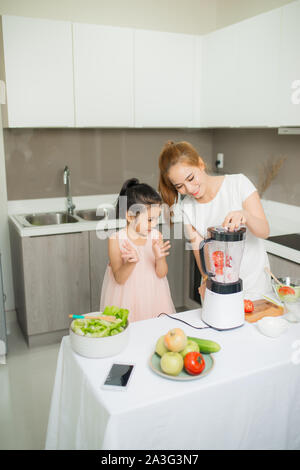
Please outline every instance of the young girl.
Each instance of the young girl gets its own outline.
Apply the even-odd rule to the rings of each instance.
[[[182,205],[186,235],[191,240],[193,251],[200,271],[199,244],[206,235],[207,227],[222,225],[232,231],[242,224],[247,226],[245,247],[240,269],[240,276],[243,281],[245,295],[252,296],[260,295],[271,290],[270,279],[264,269],[269,263],[263,240],[269,236],[269,227],[257,190],[250,180],[242,174],[222,175],[214,176],[207,174],[205,164],[193,146],[187,142],[168,142],[162,150],[159,159],[160,176],[159,189],[164,201],[171,207],[178,199],[178,194],[185,195]]]
[[[173,314],[175,310],[171,297],[167,276],[168,269],[166,257],[169,253],[170,245],[169,241],[163,242],[161,233],[156,229],[159,219],[162,200],[158,193],[149,185],[140,183],[137,179],[130,179],[125,182],[120,192],[116,208],[117,218],[126,218],[127,222],[126,228],[112,234],[108,241],[109,263],[106,270],[102,287],[100,311],[104,310],[105,306],[110,305],[129,309],[129,321],[142,320],[155,317],[162,312]]]

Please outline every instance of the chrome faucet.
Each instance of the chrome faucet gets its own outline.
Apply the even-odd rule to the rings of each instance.
[[[66,187],[67,208],[67,212],[69,215],[73,215],[75,207],[75,206],[73,203],[71,194],[70,189],[70,171],[67,165],[64,169],[64,175],[63,173],[64,179],[64,184]]]

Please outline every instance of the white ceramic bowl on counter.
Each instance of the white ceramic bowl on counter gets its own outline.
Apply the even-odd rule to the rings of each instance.
[[[284,318],[276,317],[264,317],[256,322],[256,323],[258,329],[263,335],[274,338],[279,336],[286,331],[286,330],[289,326],[289,324]]]
[[[93,337],[83,336],[76,333],[70,328],[70,336],[71,346],[74,351],[78,354],[85,357],[90,358],[103,358],[116,355],[120,353],[127,346],[129,339],[129,323],[126,327],[122,332],[112,336],[102,337]]]

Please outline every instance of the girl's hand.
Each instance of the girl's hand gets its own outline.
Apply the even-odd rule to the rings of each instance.
[[[158,240],[156,239],[152,241],[152,247],[155,257],[156,260],[160,259],[168,255],[169,255],[169,250],[171,246],[170,243],[170,241],[163,242],[163,240]]]
[[[225,226],[230,231],[234,231],[235,229],[239,229],[240,225],[242,225],[246,224],[246,219],[244,211],[232,211],[226,216],[222,225],[225,229]]]
[[[139,261],[139,257],[137,252],[127,240],[123,243],[121,251],[121,256],[122,260],[126,263],[127,262],[132,263],[136,263]]]

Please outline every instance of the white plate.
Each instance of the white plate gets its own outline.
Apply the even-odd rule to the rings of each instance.
[[[213,369],[214,365],[214,357],[210,354],[205,354],[201,353],[204,359],[205,363],[205,368],[200,374],[196,375],[191,375],[186,372],[184,368],[179,375],[175,376],[170,375],[163,372],[160,366],[160,361],[161,357],[157,353],[153,353],[150,358],[149,363],[152,370],[157,374],[164,378],[172,380],[183,381],[188,381],[195,380],[201,378],[205,376]]]

